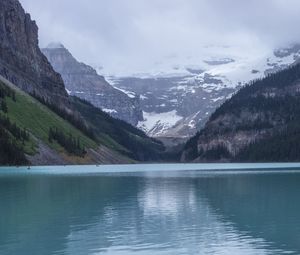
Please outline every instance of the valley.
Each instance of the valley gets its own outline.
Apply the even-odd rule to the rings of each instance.
[[[26,13],[18,0],[5,0],[0,3],[0,72],[3,89],[2,112],[7,120],[3,120],[2,129],[7,147],[11,143],[13,152],[20,149],[20,162],[37,165],[50,164],[87,164],[152,162],[193,161],[227,161],[268,160],[253,154],[253,149],[265,140],[278,146],[285,137],[290,137],[290,132],[296,135],[298,128],[295,116],[285,111],[296,105],[298,94],[297,80],[298,69],[293,69],[300,61],[300,44],[294,43],[283,47],[261,51],[261,54],[252,54],[256,51],[243,52],[234,46],[210,45],[203,46],[194,56],[173,55],[157,60],[151,69],[138,73],[123,66],[123,72],[110,72],[105,66],[89,65],[80,61],[61,43],[51,43],[46,47],[40,48],[37,23]],[[278,116],[268,108],[264,111],[265,104],[273,104],[278,101],[281,105],[282,116]],[[250,107],[254,102],[261,105],[261,109]],[[294,80],[290,80],[286,73],[291,74]],[[298,156],[287,159],[297,160]],[[7,164],[17,162],[8,160]],[[237,108],[230,107],[233,103]],[[14,126],[17,131],[11,131]],[[277,87],[281,81],[281,88]],[[282,155],[278,158],[286,159]]]

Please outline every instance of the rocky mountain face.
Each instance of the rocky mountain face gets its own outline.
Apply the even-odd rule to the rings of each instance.
[[[266,78],[255,81],[244,87],[237,93],[214,112],[205,126],[196,136],[189,140],[182,155],[182,161],[213,162],[246,161],[298,161],[300,158],[299,150],[300,128],[300,65],[296,64],[284,70],[273,74],[269,74]]]
[[[59,106],[68,107],[67,94],[65,90],[63,81],[60,75],[56,73],[47,59],[41,52],[38,45],[38,28],[35,22],[31,20],[30,14],[26,14],[18,0],[0,0],[0,75],[6,78],[28,93],[35,93],[41,97],[45,98]]]
[[[45,54],[56,71],[62,75],[67,90],[69,94],[80,98],[86,100],[109,114],[113,117],[123,120],[135,126],[143,119],[143,114],[140,106],[139,97],[134,94],[126,94],[125,92],[115,88],[106,81],[103,76],[98,75],[96,71],[91,67],[85,64],[78,62],[64,46],[60,44],[52,43],[46,48],[42,49],[43,53]]]
[[[252,80],[262,78],[269,74],[279,71],[298,61],[300,54],[300,45],[293,45],[289,47],[278,49],[271,53],[264,56],[251,59],[240,59],[236,57],[213,58],[208,60],[204,60],[199,66],[186,66],[178,70],[178,66],[174,67],[177,73],[169,76],[164,75],[137,77],[109,77],[110,81],[117,87],[134,92],[141,95],[141,106],[144,113],[144,121],[139,122],[138,127],[146,131],[148,135],[156,137],[163,137],[186,138],[193,136],[199,130],[203,127],[213,112],[244,85]]]
[[[217,90],[213,85],[204,86],[196,79],[192,75],[188,76],[180,77],[142,78],[121,78],[113,81],[116,86],[124,89],[129,90],[141,95],[141,106],[143,110],[144,120],[139,122],[138,127],[145,131],[149,135],[154,137],[187,138],[195,134],[198,129],[206,122],[211,113],[235,91],[235,89],[226,87]],[[205,82],[212,82],[219,83],[221,81],[205,76]]]

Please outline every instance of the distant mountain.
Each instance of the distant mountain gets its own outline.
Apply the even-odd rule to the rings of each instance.
[[[139,77],[109,77],[109,79],[115,86],[125,90],[129,90],[141,95],[141,107],[144,113],[144,121],[139,122],[138,127],[142,128],[148,135],[155,137],[176,137],[187,138],[193,135],[204,126],[206,122],[214,111],[218,107],[229,98],[245,84],[253,80],[265,77],[265,75],[279,71],[298,61],[300,54],[300,45],[293,45],[286,48],[278,49],[271,53],[263,56],[251,56],[251,58],[240,58],[226,53],[226,49],[223,49],[225,57],[214,57],[205,59],[199,62],[198,66],[188,66],[176,65],[175,74],[169,75],[167,73],[155,75],[150,75],[144,74]]]
[[[196,136],[189,140],[185,147],[182,157],[182,161],[213,162],[227,162],[231,161],[252,162],[267,162],[300,161],[300,64],[296,64],[284,70],[272,74],[268,74],[267,77],[250,83],[244,87],[214,112],[205,126]]]
[[[194,77],[190,75],[183,77],[135,78],[119,78],[113,81],[115,86],[125,90],[129,90],[141,95],[141,107],[143,110],[144,120],[139,122],[138,127],[142,129],[149,135],[155,137],[164,137],[187,138],[195,134],[198,129],[203,125],[215,108],[219,106],[230,95],[235,91],[235,89],[225,87],[221,89],[216,89],[211,85],[203,86],[197,84],[197,80],[189,81]],[[213,80],[205,76],[205,81],[218,82],[217,80]]]
[[[133,125],[137,125],[139,121],[143,120],[143,114],[140,106],[139,97],[133,93],[125,93],[125,92],[115,88],[106,81],[103,76],[98,75],[96,71],[91,67],[83,63],[79,63],[63,45],[59,43],[52,43],[46,48],[42,49],[42,50],[56,71],[62,75],[67,90],[69,94],[81,98],[90,102],[95,106],[101,109],[114,117],[125,121]]]

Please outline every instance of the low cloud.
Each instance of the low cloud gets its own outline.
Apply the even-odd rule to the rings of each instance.
[[[232,47],[235,54],[259,54],[265,50],[300,41],[300,31],[297,26],[300,21],[300,1],[296,0],[185,0],[94,0],[20,0],[24,7],[38,23],[40,30],[40,44],[42,48],[52,41],[60,41],[79,59],[85,62],[103,66],[108,70],[115,73],[144,71],[145,72],[161,61],[184,61],[188,62],[188,58],[195,56],[200,59],[205,54],[208,46]]]

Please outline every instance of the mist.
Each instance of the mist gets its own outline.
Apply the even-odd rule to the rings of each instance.
[[[297,27],[300,21],[300,2],[296,0],[251,0],[247,1],[233,0],[137,0],[112,0],[108,1],[100,0],[42,0],[20,0],[24,8],[39,25],[40,46],[44,47],[51,42],[61,42],[81,61],[100,67],[104,67],[105,72],[112,74],[123,74],[149,71],[159,67],[181,65],[196,65],[204,59],[212,55],[226,55],[241,57],[260,55],[279,47],[285,46],[300,41],[300,31]]]

